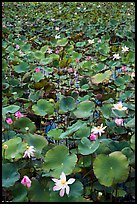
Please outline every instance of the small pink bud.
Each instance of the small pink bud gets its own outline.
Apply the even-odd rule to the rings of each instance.
[[[56,50],[55,53],[58,54],[59,52],[59,50]]]
[[[16,48],[16,49],[20,49],[20,47],[17,43]]]
[[[126,66],[122,66],[122,71],[127,71],[127,67]]]
[[[87,55],[86,60],[90,60],[90,58],[92,57],[88,56]]]
[[[115,121],[115,122],[118,126],[122,126],[124,121],[125,120],[116,118]]]
[[[14,121],[10,118],[7,118],[6,121],[8,124],[12,124],[13,122]]]
[[[40,72],[40,69],[39,68],[35,68],[36,73],[37,72]]]
[[[95,141],[97,137],[97,135],[92,133],[89,138],[91,141]]]
[[[21,181],[21,182],[23,185],[28,187],[29,189],[31,186],[31,181],[28,176],[24,176],[22,180]]]
[[[79,61],[79,59],[77,57],[76,60],[77,64]]]
[[[100,39],[96,42],[101,43],[101,39]]]
[[[73,72],[73,70],[74,69],[70,68],[68,70],[69,73]]]

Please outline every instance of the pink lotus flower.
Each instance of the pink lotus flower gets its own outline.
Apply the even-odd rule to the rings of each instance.
[[[39,68],[35,68],[36,73],[37,72],[40,72],[40,69]]]
[[[24,176],[22,180],[21,181],[21,182],[23,185],[28,187],[29,189],[31,186],[31,181],[28,176]]]
[[[92,133],[89,138],[91,141],[95,141],[97,137],[97,135]]]
[[[16,119],[17,118],[21,118],[25,116],[19,111],[18,110],[15,114]]]
[[[8,124],[12,124],[13,122],[14,121],[10,118],[7,118],[6,121]]]
[[[101,39],[100,39],[96,42],[101,43]]]
[[[78,57],[77,59],[76,57],[76,63],[80,62],[79,61]]]
[[[119,119],[117,118],[116,117],[115,122],[118,126],[123,126],[124,119],[123,121],[123,119]]]
[[[86,60],[90,60],[90,58],[92,57],[88,56],[87,55]]]
[[[17,43],[16,48],[16,49],[20,49],[20,47]]]
[[[122,66],[122,71],[127,71],[127,67],[126,66]]]
[[[69,73],[73,72],[73,70],[74,69],[70,68],[68,70]]]

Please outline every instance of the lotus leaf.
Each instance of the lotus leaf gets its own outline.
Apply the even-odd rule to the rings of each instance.
[[[66,175],[71,174],[76,164],[77,160],[77,156],[74,154],[69,154],[69,150],[66,146],[60,145],[58,146],[56,146],[47,152],[44,159],[45,163],[44,164],[44,169],[48,171],[51,170],[51,176],[58,178],[62,172],[63,171]]]
[[[41,99],[37,101],[37,104],[32,106],[32,109],[36,115],[44,116],[48,114],[48,115],[52,115],[54,111],[54,105],[48,101],[44,99]]]
[[[5,163],[7,164],[2,164],[2,186],[6,188],[10,187],[14,185],[16,181],[18,181],[20,177],[20,175],[17,170],[17,169],[14,164],[10,163]]]
[[[93,141],[91,141],[87,138],[85,137],[84,136],[81,140],[80,144],[78,146],[78,150],[80,154],[84,155],[88,155],[93,153],[98,149],[99,145],[99,140]]]
[[[95,107],[95,106],[94,102],[90,101],[84,101],[80,103],[77,105],[77,108],[75,112],[74,110],[74,115],[78,118],[87,118],[91,116],[93,111]]]
[[[113,185],[114,184],[120,183],[126,181],[127,178],[129,173],[129,169],[127,157],[119,151],[114,151],[116,152],[113,152],[108,155],[101,154],[96,157],[93,163],[93,169],[96,176],[101,184],[108,187]]]

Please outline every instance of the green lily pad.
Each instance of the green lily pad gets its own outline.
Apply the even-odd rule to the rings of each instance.
[[[108,187],[113,185],[114,184],[120,183],[126,181],[127,178],[129,173],[129,169],[127,157],[119,151],[115,151],[108,155],[101,154],[96,157],[93,163],[93,167],[94,173],[97,178],[101,184]]]
[[[123,109],[123,111],[115,110],[117,109],[112,109],[112,116],[115,117],[119,117],[120,118],[128,116],[127,115]]]
[[[29,146],[34,146],[34,147],[37,151],[37,152],[41,153],[43,148],[48,145],[48,141],[44,138],[46,137],[40,136],[42,135],[27,133],[29,134],[24,134],[23,138],[21,139],[23,139],[27,142]]]
[[[84,101],[80,103],[77,105],[77,108],[75,112],[74,110],[74,115],[78,118],[86,118],[90,117],[95,107],[95,106],[94,102],[90,101]]]
[[[44,53],[40,51],[36,51],[33,53],[35,58],[38,59],[43,59],[44,57]]]
[[[19,106],[15,105],[11,105],[7,106],[3,108],[2,109],[2,114],[5,115],[8,113],[13,113],[17,112],[20,108]]]
[[[13,192],[12,190],[13,195],[13,199],[12,202],[28,202],[27,194],[27,190],[25,186],[20,183],[17,183],[14,187]]]
[[[36,115],[44,116],[47,115],[52,115],[54,111],[54,105],[48,101],[44,99],[41,99],[37,101],[37,104],[32,106],[32,109]]]
[[[110,78],[112,74],[112,71],[110,70],[108,70],[103,73],[99,73],[92,77],[91,78],[92,83],[96,85],[97,85],[101,83],[108,82],[108,81]]]
[[[34,73],[31,78],[31,80],[34,80],[35,82],[39,82],[40,80],[45,78],[44,74],[40,72],[36,73]]]
[[[22,132],[22,133],[31,132],[29,133],[34,133],[36,131],[36,127],[34,123],[35,122],[32,122],[29,118],[25,117],[24,118],[20,118],[14,122],[14,128]]]
[[[63,97],[60,101],[60,109],[64,111],[65,112],[72,111],[75,107],[76,106],[75,103],[75,99],[73,97],[69,96],[67,97]]]
[[[131,145],[130,143],[130,145],[133,150],[135,150],[135,134],[133,135],[132,136],[130,140]]]
[[[51,176],[58,178],[63,171],[66,175],[73,173],[72,172],[76,164],[77,160],[77,156],[74,154],[69,154],[69,150],[66,146],[60,145],[49,150],[46,154],[44,160],[45,161],[44,166],[43,166],[45,170],[50,171],[51,171]]]
[[[125,125],[126,128],[135,128],[135,116],[134,118],[128,121]]]
[[[16,183],[15,182],[19,180],[20,176],[20,175],[17,170],[15,166],[13,165],[15,164],[7,163],[6,164],[2,164],[2,187],[3,187],[7,188],[12,186]]]
[[[61,139],[66,138],[74,133],[78,130],[84,127],[82,126],[85,126],[85,123],[81,121],[77,121],[76,123],[71,126],[69,126],[65,132],[60,135],[60,137]]]
[[[79,138],[88,137],[90,134],[90,127],[86,127],[88,126],[87,125],[83,126],[83,128],[80,128],[78,131],[77,130],[73,136],[74,138],[78,138],[79,140]]]
[[[103,104],[102,107],[100,107],[102,113],[105,118],[108,119],[111,117],[111,113],[112,105],[110,104]]]
[[[46,182],[41,182],[41,184],[38,180],[34,179],[36,180],[32,180],[32,184],[31,186],[28,190],[28,197],[31,203],[32,202],[48,202],[49,200],[49,190],[47,186],[47,183],[49,182],[44,181]]]
[[[124,196],[128,193],[126,191],[120,188],[118,188],[116,193],[116,190],[114,190],[113,194],[114,198],[115,196],[118,197],[126,197]]]
[[[78,146],[78,150],[80,154],[84,155],[88,155],[93,153],[98,149],[100,142],[99,144],[99,140],[94,141],[90,141],[88,138],[84,137],[83,137],[80,142]]]
[[[18,64],[20,65],[14,66],[14,71],[18,73],[21,73],[29,71],[29,65],[25,62],[21,62],[23,63]]]
[[[66,46],[68,42],[67,38],[62,38],[58,40],[57,39],[57,44],[55,45],[60,46]]]
[[[11,139],[3,143],[3,145],[7,145],[8,147],[9,148],[5,150],[5,154],[3,150],[3,156],[6,158],[4,159],[8,159],[10,160],[17,159],[15,160],[22,158],[23,156],[24,151],[27,149],[27,143],[23,143],[21,138],[20,137],[16,137],[16,138]]]
[[[56,128],[52,130],[50,130],[47,134],[47,136],[51,138],[52,139],[56,140],[60,140],[60,136],[63,131],[64,130]]]

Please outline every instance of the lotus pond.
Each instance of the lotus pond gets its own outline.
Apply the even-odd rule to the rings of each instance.
[[[135,202],[135,2],[2,2],[2,9],[2,194],[2,202]]]

